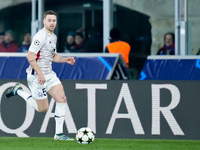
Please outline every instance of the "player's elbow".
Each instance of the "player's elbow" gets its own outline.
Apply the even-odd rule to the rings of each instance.
[[[30,62],[30,61],[35,59],[35,53],[29,51],[26,57],[29,62]]]

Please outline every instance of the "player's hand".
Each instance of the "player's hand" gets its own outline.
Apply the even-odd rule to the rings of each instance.
[[[66,59],[66,63],[73,65],[74,65],[75,61],[74,57],[67,57]]]
[[[41,73],[42,74],[38,74],[38,84],[44,84],[46,80],[43,74]]]

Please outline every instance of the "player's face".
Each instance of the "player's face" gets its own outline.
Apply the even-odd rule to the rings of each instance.
[[[57,23],[57,19],[55,15],[47,15],[46,18],[45,17],[43,21],[45,29],[50,32],[52,33],[53,32],[55,28]]]

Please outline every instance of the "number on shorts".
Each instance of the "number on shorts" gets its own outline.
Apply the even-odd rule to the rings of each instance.
[[[46,96],[47,92],[46,94],[46,89],[44,88],[41,90],[43,91],[43,95]]]

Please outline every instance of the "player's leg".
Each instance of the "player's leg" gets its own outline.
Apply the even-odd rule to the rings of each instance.
[[[44,99],[40,99],[36,100],[32,95],[22,89],[21,85],[18,83],[16,84],[12,87],[8,89],[6,94],[6,98],[10,98],[12,96],[18,95],[22,97],[30,106],[39,112],[42,112],[43,113],[47,111],[48,109],[48,99],[44,97]]]
[[[48,98],[44,99],[36,99],[37,104],[38,108],[38,111],[42,113],[43,113],[47,112],[49,107]]]
[[[63,127],[65,116],[66,99],[66,98],[63,87],[61,83],[58,84],[52,87],[51,88],[48,92],[56,102],[55,114],[55,118],[56,126],[54,140],[69,140],[67,141],[75,140],[68,137],[63,134]]]
[[[36,102],[34,98],[31,96],[33,95],[31,95],[22,89],[21,85],[18,83],[17,82],[14,86],[9,88],[6,93],[6,97],[4,98],[10,98],[12,96],[18,95],[22,97],[31,107],[38,111],[38,107]]]
[[[38,81],[38,77],[33,75],[28,74],[27,77],[28,85],[31,91],[32,97],[31,96],[31,101],[37,104],[38,110],[39,112],[44,113],[48,110],[49,106],[47,95],[46,88],[46,83],[42,84],[39,84]],[[21,95],[25,93],[23,92],[24,93],[19,93],[18,91],[19,95]],[[29,101],[28,99],[27,103]],[[46,79],[46,76],[45,77]]]
[[[31,95],[25,91],[23,90],[19,90],[18,89],[17,94],[23,98],[29,105],[39,112],[43,113],[47,112],[49,107],[48,98],[38,99],[36,99]]]

